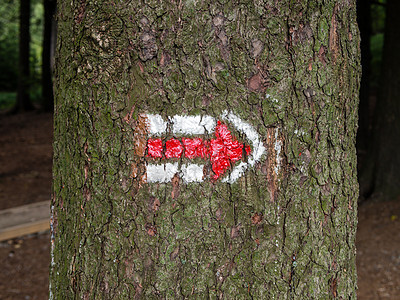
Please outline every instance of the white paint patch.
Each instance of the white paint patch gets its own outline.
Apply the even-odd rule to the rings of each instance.
[[[236,181],[240,177],[241,177],[248,167],[248,165],[253,166],[259,161],[266,150],[255,129],[248,123],[240,119],[239,117],[232,113],[225,110],[220,118],[233,124],[236,129],[246,135],[247,138],[251,141],[252,145],[252,150],[251,154],[248,159],[248,164],[243,162],[237,166],[233,169],[230,175],[222,180],[224,182],[232,183]]]
[[[175,174],[178,173],[178,163],[168,163],[159,165],[152,164],[148,164],[147,167],[147,182],[152,183],[158,182],[163,183],[165,183],[170,182]]]
[[[165,133],[167,128],[167,124],[160,115],[156,115],[148,114],[146,115],[149,125],[149,133],[152,135],[160,135]]]
[[[192,164],[188,164],[186,165],[182,165],[181,170],[182,179],[187,183],[196,182],[202,182],[203,180],[203,172],[204,166],[202,165]]]
[[[230,175],[225,178],[222,179],[222,182],[231,183],[229,184],[233,183],[239,178],[243,175],[246,170],[248,166],[249,165],[245,162],[241,162],[240,164],[234,167],[230,174]]]
[[[302,136],[306,133],[301,129],[302,130],[295,129],[294,132],[295,135],[300,136]]]
[[[259,136],[255,129],[248,123],[240,119],[239,117],[232,113],[225,112],[221,116],[222,119],[228,121],[233,124],[236,129],[241,132],[245,134],[247,138],[251,141],[253,147],[252,151],[252,155],[250,155],[248,162],[252,167],[258,161],[266,150],[262,142],[259,138]]]
[[[212,134],[216,126],[216,123],[214,118],[210,116],[184,116],[176,115],[168,119],[172,126],[172,133],[178,135],[199,135],[207,133]],[[161,135],[166,133],[167,129],[168,122],[164,121],[160,115],[147,114],[146,116],[148,120],[149,130],[150,135]]]
[[[173,134],[181,134],[198,135],[207,133],[212,134],[215,128],[216,124],[215,119],[210,116],[182,116],[176,115],[170,119],[172,123]]]
[[[168,122],[172,126],[172,133],[175,135],[194,135],[213,134],[216,126],[216,119],[210,116],[183,116],[177,115],[170,117],[167,123],[160,115],[147,114],[149,130],[149,134],[155,136],[167,133]],[[225,121],[232,124],[237,130],[244,134],[251,143],[251,153],[248,158],[248,162],[241,162],[234,167],[228,176],[222,179],[222,182],[233,183],[245,173],[249,166],[253,166],[259,161],[266,150],[255,129],[248,123],[242,120],[236,115],[225,110],[220,117]],[[204,165],[191,164],[183,165],[179,171],[178,163],[166,163],[161,165],[151,164],[147,164],[147,182],[153,183],[158,182],[163,183],[170,182],[174,175],[179,172],[183,180],[187,183],[204,181],[203,176]]]

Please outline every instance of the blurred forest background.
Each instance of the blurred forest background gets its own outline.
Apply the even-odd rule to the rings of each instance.
[[[54,55],[54,51],[56,36],[56,25],[54,16],[56,4],[56,0],[23,0],[19,1],[11,0],[1,0],[0,11],[0,110],[10,110],[14,113],[21,111],[26,111],[41,107],[42,110],[50,111],[52,107],[51,77],[52,59]]]
[[[363,73],[360,91],[359,128],[357,139],[358,169],[360,188],[359,226],[357,240],[358,255],[359,299],[399,299],[400,289],[400,194],[400,176],[396,173],[400,166],[400,62],[400,0],[357,0],[358,20],[362,40],[361,44]],[[52,127],[53,98],[52,93],[52,74],[56,35],[56,0],[0,0],[0,209],[7,208],[49,199],[51,191]],[[0,243],[0,266],[4,269],[0,273],[0,299],[43,299],[47,292],[49,252],[48,233],[37,236]],[[36,256],[29,266],[26,258]],[[20,278],[10,283],[5,284],[11,277]],[[24,184],[20,184],[22,177]]]

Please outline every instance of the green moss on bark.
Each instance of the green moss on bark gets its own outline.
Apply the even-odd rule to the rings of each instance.
[[[310,299],[355,298],[355,239],[358,188],[356,180],[355,142],[357,99],[359,80],[359,40],[355,20],[355,1],[320,1],[309,3],[286,1],[250,1],[218,3],[212,1],[152,2],[140,3],[82,1],[78,3],[59,1],[59,32],[55,113],[54,172],[54,239],[51,279],[52,298],[116,299],[202,298],[223,299]],[[208,114],[216,118],[225,110],[231,110],[257,128],[268,150],[262,161],[233,184],[209,181],[198,184],[146,184],[143,179],[147,158],[142,152],[145,147],[140,114],[153,113],[163,116]],[[275,155],[278,141],[282,147],[279,162],[266,159]],[[239,133],[233,130],[240,140],[249,143]],[[268,137],[269,132],[276,132],[276,137]]]

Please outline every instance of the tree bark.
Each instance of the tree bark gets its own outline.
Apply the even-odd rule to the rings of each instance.
[[[382,68],[380,84],[374,117],[372,138],[370,146],[368,150],[368,159],[361,174],[360,183],[362,193],[366,198],[370,197],[381,200],[392,200],[400,197],[400,181],[397,171],[400,165],[400,154],[398,150],[400,146],[400,121],[398,117],[400,113],[400,57],[397,50],[400,46],[400,21],[397,14],[400,10],[400,3],[397,1],[388,0],[386,4],[386,16]]]
[[[248,1],[219,3],[214,1],[83,1],[58,1],[59,32],[56,61],[54,159],[54,193],[52,205],[52,251],[50,299],[111,299],[251,299],[354,299],[356,295],[355,240],[358,193],[355,144],[360,73],[359,40],[354,1]],[[227,174],[218,175],[218,161],[214,152],[191,158],[184,139],[202,139],[205,151],[215,150],[219,142],[230,139],[227,129],[237,138],[228,145],[242,144],[235,153],[242,159],[226,164]],[[184,168],[193,162],[203,166],[204,174],[192,182]],[[203,127],[184,121],[179,128],[177,119],[202,116]],[[207,120],[215,120],[216,134],[207,131]],[[233,181],[235,168],[242,165],[248,167]],[[163,176],[167,163],[180,169]],[[171,141],[178,143],[180,151],[169,153]],[[150,173],[150,165],[166,166],[158,172]],[[194,126],[200,133],[182,134]],[[162,146],[156,151],[149,146],[159,141]],[[258,134],[261,144],[254,143]]]
[[[33,109],[29,94],[30,84],[30,66],[29,62],[30,52],[30,30],[29,32],[30,24],[30,0],[20,0],[19,39],[19,56],[18,71],[17,102],[14,111],[27,111]]]

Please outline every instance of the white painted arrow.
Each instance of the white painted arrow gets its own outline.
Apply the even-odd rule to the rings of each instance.
[[[183,116],[177,115],[170,117],[166,122],[160,115],[146,114],[150,136],[159,136],[166,133],[169,124],[172,132],[175,136],[213,134],[217,123],[215,118],[206,115],[200,116]],[[245,135],[252,145],[251,153],[248,158],[247,162],[240,161],[231,171],[229,175],[222,179],[222,182],[233,183],[242,176],[249,166],[253,167],[259,161],[266,150],[255,129],[248,123],[244,121],[231,112],[225,111],[220,115],[221,119],[233,125],[237,130]],[[197,182],[202,182],[204,175],[204,165],[192,164],[183,164],[179,170],[179,163],[173,163],[157,164],[147,163],[147,182],[154,183],[159,182],[163,183],[170,182],[175,174],[179,174],[185,183]]]
[[[240,119],[239,117],[232,113],[225,110],[221,116],[221,118],[224,120],[229,122],[233,124],[236,129],[246,135],[246,136],[251,142],[253,147],[252,151],[252,155],[250,155],[247,162],[240,162],[232,171],[230,175],[221,181],[231,183],[235,182],[239,177],[241,177],[248,167],[249,165],[253,167],[261,158],[266,149],[260,139],[258,134],[252,126],[248,123]]]

